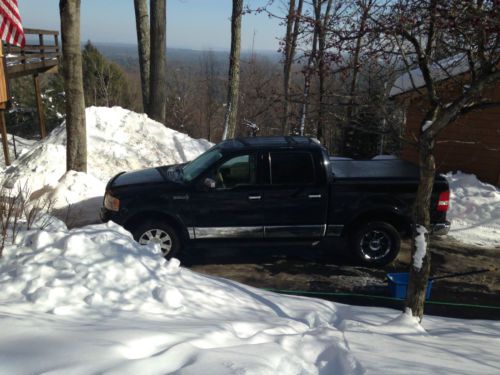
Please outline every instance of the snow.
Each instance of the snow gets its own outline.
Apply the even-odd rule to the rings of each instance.
[[[428,233],[425,227],[420,225],[416,225],[416,230],[417,234],[415,237],[415,242],[416,250],[413,256],[413,265],[418,272],[421,269],[425,255],[427,250],[426,235]]]
[[[455,173],[450,172],[445,175],[450,187],[450,207],[446,217],[452,222],[449,236],[463,243],[485,247],[500,247],[500,189],[492,185],[479,181],[475,175],[463,173],[459,171]]]
[[[469,321],[426,316],[422,325],[409,314],[387,309],[349,306],[321,300],[275,294],[225,279],[198,274],[182,267],[176,259],[166,261],[155,246],[141,246],[134,242],[130,234],[114,223],[96,225],[70,230],[56,219],[46,229],[20,232],[16,245],[6,247],[0,266],[0,327],[0,374],[167,374],[354,374],[373,373],[396,374],[409,371],[413,374],[446,373],[463,374],[500,372],[500,321]]]
[[[430,65],[430,70],[431,76],[435,81],[439,81],[465,73],[469,71],[469,66],[467,58],[464,54],[458,54],[458,55],[447,58],[436,62]],[[394,96],[423,87],[426,85],[420,68],[416,68],[403,74],[397,78],[392,87],[389,94],[390,97]]]
[[[429,128],[432,126],[433,122],[429,120],[427,121],[426,121],[422,127],[422,132],[424,132]]]
[[[98,217],[99,196],[103,197],[105,185],[110,178],[122,171],[128,171],[163,165],[183,163],[193,159],[213,145],[204,139],[194,139],[185,134],[170,129],[146,116],[118,107],[109,108],[103,107],[91,107],[86,110],[88,157],[88,174],[71,174],[65,177],[66,167],[66,134],[64,122],[43,140],[36,143],[3,172],[2,186],[13,189],[27,186],[35,196],[50,196],[58,199],[58,212],[62,215],[72,211],[71,220],[73,225],[82,225],[96,221]],[[90,207],[83,207],[86,200]]]
[[[65,221],[68,226],[80,226],[99,222],[99,212],[103,199],[103,194],[106,184],[91,175],[81,172],[67,171],[56,184],[47,186],[37,191],[35,196],[42,200],[47,199],[53,203],[54,215]]]
[[[36,141],[32,140],[25,139],[21,137],[17,136],[13,136],[12,134],[7,134],[9,154],[12,160],[16,156],[14,152],[14,141],[15,143],[15,147],[17,156],[20,156],[27,152],[32,148]],[[2,152],[2,156],[0,158],[0,169],[5,168],[5,161]]]

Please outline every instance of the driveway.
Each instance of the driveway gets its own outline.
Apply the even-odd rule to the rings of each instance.
[[[257,287],[321,298],[354,304],[383,306],[403,309],[404,301],[391,299],[387,290],[386,272],[407,272],[410,261],[410,242],[404,242],[401,253],[396,261],[382,269],[378,269],[356,266],[345,256],[304,256],[309,250],[285,254],[277,252],[260,252],[230,250],[205,253],[202,260],[198,258],[191,268],[197,272],[224,277]],[[426,306],[426,313],[456,317],[500,319],[500,271],[442,279],[434,282],[430,302]],[[431,276],[438,276],[451,273],[471,271],[491,267],[500,268],[500,248],[488,249],[463,245],[448,238],[439,238],[432,241],[432,261]]]

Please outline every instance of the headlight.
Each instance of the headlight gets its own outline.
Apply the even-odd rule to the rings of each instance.
[[[104,199],[104,207],[109,210],[112,211],[119,211],[120,206],[120,202],[118,198],[113,197],[110,193],[106,192]]]

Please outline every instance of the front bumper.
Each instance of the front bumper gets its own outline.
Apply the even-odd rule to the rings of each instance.
[[[100,212],[100,218],[103,223],[108,222],[110,219],[111,214],[109,210],[108,211],[105,207],[101,207]]]
[[[434,224],[432,230],[432,234],[440,236],[448,234],[451,224],[449,221],[445,221],[445,222]]]

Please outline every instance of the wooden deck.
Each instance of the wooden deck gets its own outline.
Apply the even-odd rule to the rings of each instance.
[[[4,52],[6,64],[6,73],[8,78],[14,78],[27,75],[37,75],[43,73],[55,73],[58,69],[61,52],[59,44],[59,32],[50,30],[30,29],[24,29],[27,42],[24,48],[4,44]]]

